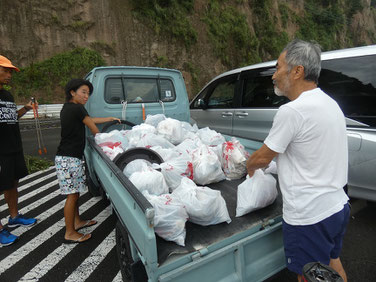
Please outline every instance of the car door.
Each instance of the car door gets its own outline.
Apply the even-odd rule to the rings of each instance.
[[[191,104],[191,117],[197,124],[199,128],[207,127],[223,134],[232,134],[232,126],[234,111],[234,95],[238,86],[238,74],[227,76],[214,81],[205,88],[196,98]]]
[[[275,70],[275,67],[267,67],[258,69],[250,70],[242,73],[240,77],[240,86],[237,95],[233,121],[233,135],[238,137],[260,141],[263,141],[267,136],[272,126],[273,119],[280,105],[284,104],[289,100],[285,97],[282,97],[275,95],[272,80],[272,76]]]

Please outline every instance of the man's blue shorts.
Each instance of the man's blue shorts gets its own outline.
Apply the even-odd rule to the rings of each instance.
[[[320,262],[329,266],[330,259],[338,259],[342,246],[343,239],[349,219],[350,213],[350,208],[348,204],[345,204],[343,209],[322,221],[312,225],[290,225],[283,221],[283,236],[285,253],[287,268],[292,271],[298,274],[302,274],[302,270],[304,265],[310,262]]]

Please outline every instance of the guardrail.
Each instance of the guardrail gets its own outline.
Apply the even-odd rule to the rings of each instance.
[[[38,113],[40,118],[59,118],[60,116],[60,112],[63,105],[64,104],[45,104],[43,105],[39,105],[38,108]],[[29,119],[34,118],[34,114],[32,110],[28,111],[21,119]],[[23,105],[18,106],[18,110],[19,109],[23,107]]]

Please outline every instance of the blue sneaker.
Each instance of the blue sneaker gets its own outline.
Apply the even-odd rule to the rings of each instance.
[[[16,227],[21,225],[28,226],[34,225],[37,221],[35,218],[27,218],[22,215],[23,214],[19,214],[14,218],[9,217],[8,223],[8,227]]]
[[[0,232],[0,247],[8,246],[16,242],[19,238],[19,237],[12,234],[7,230],[4,227]]]

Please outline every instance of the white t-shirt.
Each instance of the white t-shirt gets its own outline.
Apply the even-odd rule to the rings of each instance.
[[[264,143],[272,150],[279,153],[277,160],[278,176],[283,199],[283,218],[289,225],[307,225],[314,224],[328,217],[341,210],[348,199],[342,187],[347,183],[348,159],[348,152],[346,126],[345,118],[337,103],[320,89],[316,88],[302,93],[297,99],[280,107],[274,119],[272,128]]]

